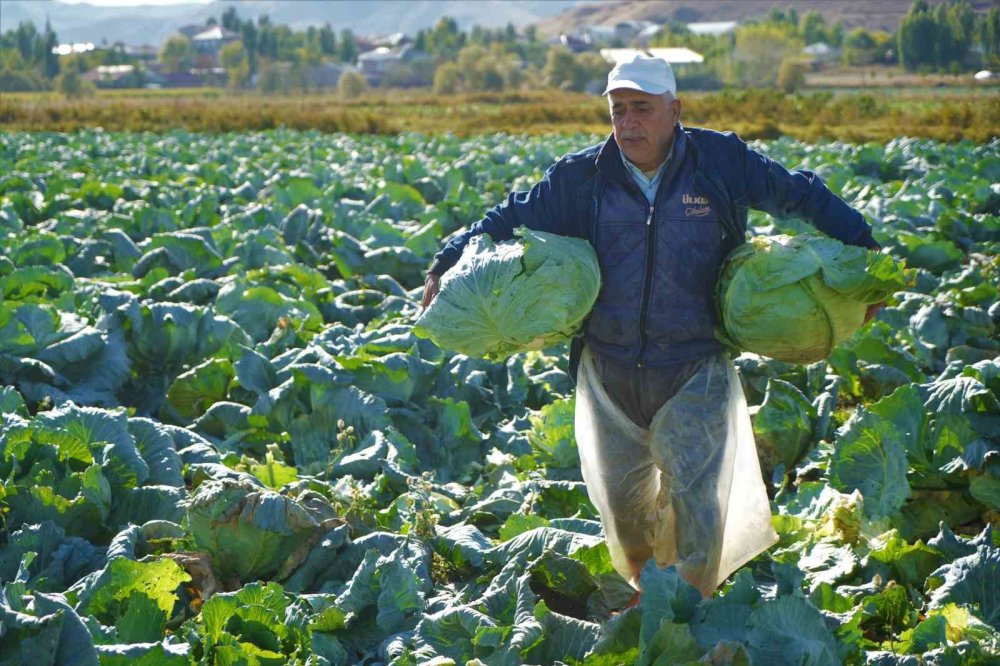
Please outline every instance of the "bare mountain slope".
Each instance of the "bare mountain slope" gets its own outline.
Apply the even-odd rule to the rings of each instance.
[[[420,29],[431,27],[443,16],[453,17],[462,29],[468,30],[474,25],[495,28],[511,23],[521,27],[553,15],[575,4],[580,0],[480,0],[473,2],[449,0],[314,0],[296,2],[285,0],[219,0],[206,4],[181,4],[165,6],[141,5],[141,0],[135,0],[136,6],[113,7],[34,0],[0,0],[0,32],[15,28],[20,21],[32,21],[40,29],[48,18],[61,41],[122,42],[133,45],[145,43],[159,44],[184,24],[202,24],[211,16],[218,18],[232,5],[243,19],[268,15],[272,23],[288,25],[296,30],[329,22],[335,30],[349,28],[358,34],[373,35],[403,32],[413,35]]]
[[[912,0],[647,0],[625,0],[621,2],[584,2],[555,16],[543,20],[538,23],[539,34],[549,36],[571,31],[575,28],[593,24],[610,25],[626,20],[646,20],[661,23],[673,20],[681,22],[740,21],[765,16],[773,5],[783,9],[794,7],[800,16],[809,11],[818,11],[830,23],[841,19],[848,29],[859,26],[871,29],[895,31],[912,4]],[[971,0],[977,12],[985,12],[995,4],[995,0]]]

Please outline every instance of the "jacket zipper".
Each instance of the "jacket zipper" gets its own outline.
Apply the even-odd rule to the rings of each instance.
[[[646,219],[647,233],[647,249],[646,266],[643,287],[639,327],[640,347],[636,362],[636,368],[641,368],[647,344],[647,322],[649,303],[651,297],[652,279],[655,257],[655,231],[653,224],[655,205],[649,205]]]

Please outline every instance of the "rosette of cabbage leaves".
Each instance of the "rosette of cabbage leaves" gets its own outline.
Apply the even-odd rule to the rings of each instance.
[[[415,323],[414,334],[432,340],[440,347],[470,356],[502,360],[515,353],[548,347],[571,338],[589,313],[600,290],[600,270],[595,251],[586,240],[527,229],[519,227],[514,240],[495,243],[486,234],[472,238],[458,263],[443,276],[440,293]]]
[[[787,362],[810,363],[826,358],[832,350],[862,326],[867,308],[886,299],[912,282],[912,272],[888,255],[849,245],[816,232],[792,236],[759,236],[735,249],[724,261],[716,293],[721,325],[716,331],[717,337],[728,346]]]

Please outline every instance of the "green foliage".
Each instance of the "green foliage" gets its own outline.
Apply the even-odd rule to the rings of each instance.
[[[433,90],[435,94],[444,95],[449,95],[454,94],[459,91],[461,80],[461,71],[456,63],[444,63],[436,69],[433,82]]]
[[[968,0],[953,1],[939,4],[932,8],[924,0],[915,0],[898,31],[897,42],[901,61],[908,70],[929,70],[944,71],[963,66],[970,48],[977,38],[983,53],[992,57],[997,51],[998,36],[995,27],[999,18],[993,13],[978,17]]]
[[[772,87],[776,85],[781,63],[787,59],[799,56],[804,45],[791,28],[770,24],[747,24],[736,29],[735,44],[732,55],[733,69],[731,81],[743,86]]]
[[[792,93],[797,91],[804,84],[807,65],[799,59],[784,59],[779,66],[776,82],[777,87],[786,93]]]
[[[877,60],[876,41],[870,32],[860,27],[853,30],[845,36],[843,43],[843,59],[846,64],[855,66],[871,64]]]
[[[346,71],[341,76],[338,82],[338,94],[345,99],[354,99],[360,96],[368,87],[367,80],[360,73],[352,71]]]
[[[249,80],[250,72],[249,60],[246,53],[243,43],[240,41],[235,41],[228,44],[221,49],[218,56],[220,65],[227,70],[227,77],[228,85],[235,88],[242,87]]]
[[[119,641],[123,643],[155,642],[163,635],[165,623],[171,616],[178,598],[177,591],[181,584],[192,579],[176,562],[170,559],[161,559],[149,562],[139,562],[123,557],[110,559],[108,564],[97,576],[71,592],[77,601],[77,609],[86,616],[90,616],[107,625],[116,627]]]
[[[89,82],[83,80],[80,76],[78,72],[72,69],[68,69],[57,77],[55,81],[55,87],[57,91],[67,98],[74,99],[94,94],[94,86]]]
[[[576,56],[566,48],[554,48],[549,50],[544,68],[542,73],[546,84],[551,87],[567,90],[581,91],[587,82],[587,73],[577,60]]]
[[[37,90],[45,87],[40,81],[50,81],[59,74],[61,68],[57,54],[53,52],[59,41],[47,19],[44,30],[40,32],[32,22],[22,22],[16,27],[0,35],[0,89],[8,92],[18,90]],[[13,84],[9,88],[6,84]]]
[[[164,71],[168,72],[176,72],[185,71],[193,65],[194,57],[194,52],[193,47],[189,39],[181,35],[175,35],[168,38],[161,47],[159,55],[159,60],[164,64]]]

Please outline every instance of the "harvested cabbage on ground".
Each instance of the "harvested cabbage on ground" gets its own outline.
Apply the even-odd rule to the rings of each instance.
[[[722,325],[716,336],[732,347],[788,362],[810,363],[825,359],[833,349],[861,327],[868,306],[881,302],[910,282],[911,273],[889,255],[879,254],[860,247],[846,245],[835,239],[815,233],[807,233],[794,236],[759,236],[734,250],[725,260],[717,288],[717,298]]]
[[[600,288],[600,270],[593,248],[584,240],[521,228],[515,231],[518,239],[495,244],[487,234],[473,237],[460,260],[442,279],[441,291],[414,326],[415,335],[433,340],[441,348],[471,356],[502,360],[515,353],[549,347],[573,336],[592,307]]]

